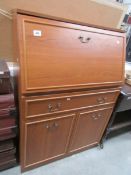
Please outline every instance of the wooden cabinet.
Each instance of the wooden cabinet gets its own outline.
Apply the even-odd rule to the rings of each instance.
[[[124,64],[125,46],[126,42],[124,32],[100,28],[98,27],[90,27],[84,24],[70,23],[61,19],[54,20],[49,17],[44,17],[37,14],[31,14],[17,10],[14,16],[14,25],[16,40],[16,58],[18,58],[19,70],[19,95],[20,117],[20,162],[22,171],[24,171],[41,165],[59,158],[61,158],[99,143],[103,133],[111,115],[113,108],[118,96],[123,82],[124,74]]]
[[[112,108],[104,108],[106,109],[102,109],[91,111],[92,112],[87,111],[81,112],[79,114],[78,120],[76,124],[76,129],[75,127],[74,133],[71,144],[69,149],[70,151],[71,152],[76,151],[80,149],[81,149],[94,145],[99,144],[100,138],[102,137],[103,131],[109,119],[110,115],[112,111]]]
[[[26,131],[25,136],[26,134],[25,141],[26,145],[25,154],[26,155],[25,160],[25,166],[28,167],[32,165],[40,163],[57,157],[66,154],[69,141],[74,122],[73,122],[75,118],[75,114],[70,114],[68,115],[64,115],[60,117],[53,119],[42,120],[42,121],[29,122],[25,124]]]

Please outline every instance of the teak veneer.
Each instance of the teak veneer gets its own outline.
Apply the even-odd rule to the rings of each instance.
[[[96,145],[100,142],[101,138],[109,120],[114,106],[120,91],[124,78],[125,44],[126,46],[125,34],[121,31],[101,28],[84,24],[79,24],[72,21],[65,21],[61,19],[56,19],[45,16],[21,11],[23,10],[17,10],[14,15],[14,29],[15,35],[16,57],[18,59],[19,71],[18,75],[19,83],[20,125],[20,162],[22,171],[28,170],[52,161],[72,154]]]

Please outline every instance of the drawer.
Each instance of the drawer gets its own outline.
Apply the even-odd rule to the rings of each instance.
[[[15,104],[14,99],[14,95],[12,94],[3,94],[5,95],[0,95],[0,111],[5,109],[9,108],[8,109],[14,108],[15,105],[14,102]],[[0,112],[0,113],[1,113],[2,112]]]
[[[14,108],[9,108],[1,110],[0,111],[0,120],[1,118],[12,117],[16,117],[16,109]]]
[[[17,165],[16,157],[15,154],[12,154],[12,155],[5,157],[3,158],[5,159],[0,159],[0,171],[5,170],[12,167]]]
[[[15,128],[6,128],[2,130],[0,130],[0,141],[9,140],[7,139],[15,138],[17,133],[17,127],[13,127]]]
[[[0,119],[0,130],[2,130],[6,128],[11,128],[15,126],[16,126],[16,119],[13,117],[8,117]]]
[[[16,151],[16,148],[13,148],[13,149],[6,151],[0,153],[0,160],[5,159],[3,158],[8,157],[12,155],[15,155]]]
[[[104,91],[106,92],[98,91],[93,93],[91,92],[87,92],[76,94],[71,93],[67,95],[51,96],[46,97],[42,96],[30,97],[24,98],[23,96],[23,103],[25,110],[25,114],[26,118],[29,118],[37,116],[50,114],[54,113],[58,113],[64,111],[76,110],[82,108],[92,107],[104,105],[110,103],[115,103],[117,97],[119,93],[119,90],[114,90],[116,91]]]
[[[0,141],[0,153],[3,152],[10,150],[12,150],[14,148],[14,144],[13,139],[8,139],[10,140]]]

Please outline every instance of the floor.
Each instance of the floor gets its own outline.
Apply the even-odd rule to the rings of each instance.
[[[104,145],[104,149],[102,150],[101,150],[96,147],[80,153],[58,161],[49,164],[33,170],[27,172],[22,174],[23,175],[103,175],[101,174],[108,175],[131,175],[131,132],[128,132],[123,134],[116,137],[111,138],[106,141]],[[0,175],[20,175],[20,167],[18,166],[19,167],[12,168],[8,170],[1,172]]]

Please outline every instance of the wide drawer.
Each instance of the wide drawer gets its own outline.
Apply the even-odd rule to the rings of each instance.
[[[66,94],[57,96],[43,96],[27,97],[23,97],[23,101],[22,106],[24,106],[25,110],[25,117],[28,118],[35,117],[37,116],[50,114],[54,113],[58,113],[64,111],[76,110],[77,109],[98,106],[104,105],[110,103],[115,103],[117,97],[119,93],[119,90],[114,90],[112,91],[105,91],[85,92],[77,94],[75,93]]]

